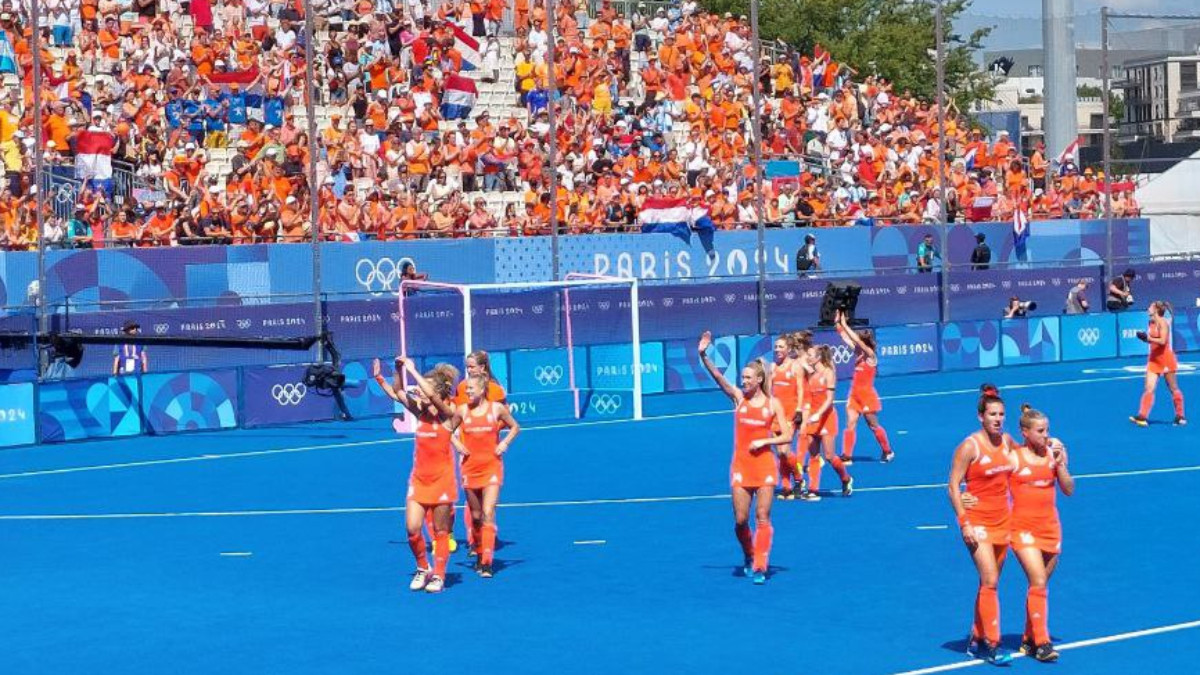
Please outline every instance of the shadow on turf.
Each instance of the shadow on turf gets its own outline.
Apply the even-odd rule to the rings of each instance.
[[[1003,634],[1000,642],[1003,649],[1016,652],[1019,649],[1021,644],[1022,634],[1017,633]],[[943,643],[942,647],[948,651],[966,655],[965,653],[969,637],[964,635],[963,637]],[[1052,642],[1058,643],[1059,638],[1052,636]]]
[[[745,574],[742,566],[735,566],[731,569],[728,565],[703,565],[700,569],[709,570],[731,570],[730,576],[740,578],[748,578]],[[769,565],[767,575],[769,579],[780,573],[786,573],[790,571],[788,567],[773,565]]]

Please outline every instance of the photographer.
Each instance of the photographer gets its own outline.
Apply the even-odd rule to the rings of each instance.
[[[1022,301],[1016,295],[1010,297],[1009,303],[1004,312],[1004,319],[1027,318],[1028,312],[1037,310],[1037,303],[1033,301]]]
[[[1086,314],[1089,309],[1089,304],[1085,296],[1089,284],[1089,280],[1085,278],[1080,280],[1077,284],[1071,288],[1067,297],[1064,309],[1064,313],[1068,315],[1073,315]]]
[[[917,268],[919,273],[931,273],[933,270],[933,262],[935,258],[940,259],[941,257],[934,243],[932,234],[926,234],[918,247],[917,254]]]
[[[805,242],[796,254],[796,269],[798,276],[802,278],[812,276],[811,272],[820,271],[820,257],[816,242],[816,237],[811,234],[805,234]]]
[[[1133,305],[1134,299],[1132,292],[1132,283],[1137,276],[1134,269],[1129,268],[1119,277],[1113,279],[1108,288],[1106,306],[1111,311],[1124,311]]]

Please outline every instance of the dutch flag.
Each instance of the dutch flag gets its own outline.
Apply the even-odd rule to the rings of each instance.
[[[1016,249],[1021,250],[1025,248],[1030,233],[1029,220],[1029,204],[1022,200],[1017,203],[1014,210],[1013,231],[1014,245]]]
[[[1077,138],[1071,143],[1057,156],[1056,161],[1059,166],[1064,165],[1067,161],[1077,159],[1080,145],[1080,139]]]
[[[964,155],[965,167],[968,172],[969,171],[974,170],[977,152],[977,148],[973,147]]]
[[[88,129],[78,133],[76,137],[76,153],[75,162],[77,178],[85,180],[107,180],[113,177],[111,158],[116,142],[114,134],[107,132]]]
[[[479,50],[480,46],[477,40],[454,23],[446,22],[445,27],[454,33],[455,46],[462,56],[462,71],[478,70],[482,64],[482,58]]]
[[[679,198],[651,197],[646,199],[639,212],[639,220],[643,233],[662,233],[675,235],[689,242],[692,230],[703,233],[711,232],[715,229],[708,209],[700,206],[689,207],[686,199]]]
[[[441,107],[441,114],[444,119],[451,120],[468,118],[476,101],[478,92],[475,81],[467,77],[448,73],[444,80],[444,92]]]

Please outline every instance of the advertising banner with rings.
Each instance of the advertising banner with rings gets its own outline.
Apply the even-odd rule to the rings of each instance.
[[[1080,315],[1064,315],[1060,320],[1060,330],[1061,356],[1064,361],[1110,358],[1117,356],[1118,348],[1117,315],[1109,313]]]
[[[247,427],[316,421],[334,420],[336,407],[333,398],[327,393],[308,388],[303,381],[306,368],[302,366],[245,368],[243,372],[243,426]]]
[[[536,393],[552,391],[563,391],[571,389],[568,350],[564,349],[523,350],[509,352],[509,378],[512,393]],[[573,355],[575,371],[575,389],[588,389],[588,370],[587,349],[576,348]]]
[[[618,390],[633,391],[633,355],[632,344],[604,345],[594,346],[589,349],[589,388],[600,390]],[[641,378],[643,395],[663,393],[665,385],[665,365],[663,359],[663,344],[658,342],[641,344]]]
[[[581,400],[581,419],[590,420],[608,420],[631,419],[633,415],[633,405],[632,392],[628,390],[607,390],[597,389],[585,392]]]
[[[1059,317],[1046,317],[1048,318],[1010,319],[1001,321],[1001,351],[1004,365],[1020,365],[1058,362],[1060,358],[1059,337]]]
[[[1105,288],[1102,283],[1102,267],[1098,265],[1091,266],[1021,270],[977,270],[963,269],[954,271],[949,279],[950,309],[952,318],[957,321],[997,319],[1002,318],[1012,296],[1037,303],[1037,308],[1029,311],[1029,317],[1062,315],[1069,291],[1082,279],[1088,279],[1090,283],[1085,296],[1094,312],[1103,306]]]
[[[938,324],[917,325],[879,328],[875,334],[877,345],[876,349],[879,365],[879,374],[883,376],[928,372],[936,372],[940,367]]]

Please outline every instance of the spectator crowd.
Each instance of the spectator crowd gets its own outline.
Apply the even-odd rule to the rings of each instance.
[[[37,205],[42,204],[46,242],[54,246],[135,246],[308,241],[314,200],[320,236],[329,241],[430,237],[546,235],[554,220],[565,234],[639,230],[639,208],[650,195],[706,206],[717,229],[753,228],[760,219],[755,191],[761,175],[763,219],[769,226],[902,225],[947,220],[1011,220],[1017,208],[1037,219],[1102,217],[1107,177],[1066,161],[1053,163],[1041,145],[1027,158],[1003,131],[992,140],[950,105],[946,112],[944,163],[938,161],[938,108],[878,76],[862,73],[819,46],[807,53],[775,46],[761,56],[761,163],[754,162],[754,50],[747,18],[704,12],[695,2],[643,5],[558,1],[550,17],[543,3],[521,0],[191,0],[42,0],[40,111],[34,111],[33,34],[27,3],[0,2],[0,72],[8,71],[0,101],[0,148],[8,178],[0,192],[0,246],[11,251],[37,248]],[[310,138],[306,114],[305,11],[313,11],[316,138]],[[488,95],[464,117],[448,104],[460,75],[467,75]],[[1115,216],[1136,216],[1139,208],[1128,183],[1113,181]],[[38,199],[33,159],[42,152],[47,199]],[[309,164],[316,164],[316,200],[307,181]],[[938,166],[945,165],[947,190],[941,194]],[[43,148],[36,149],[34,123],[40,123]]]

